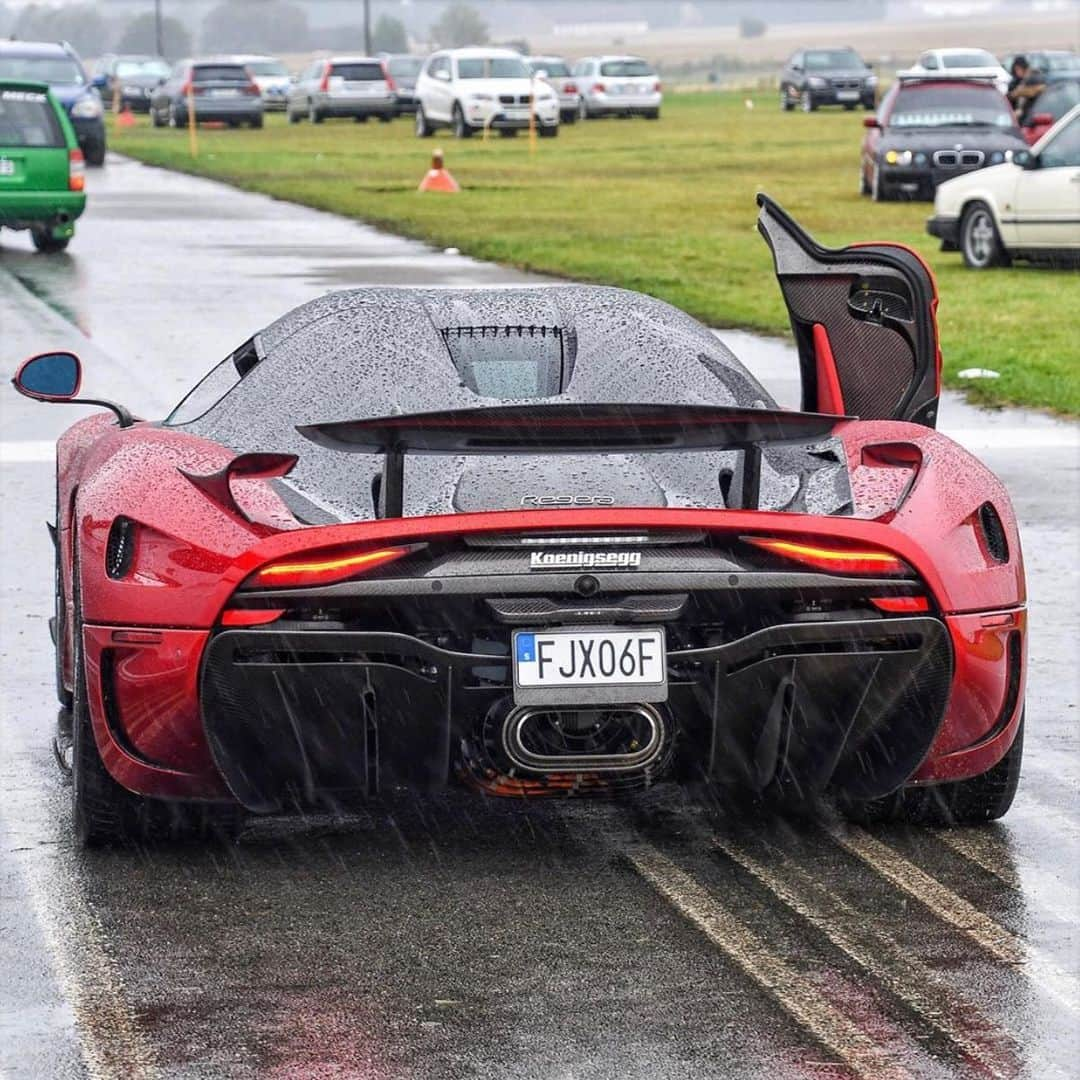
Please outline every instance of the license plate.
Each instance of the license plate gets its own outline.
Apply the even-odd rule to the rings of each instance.
[[[514,699],[519,704],[609,704],[666,702],[668,694],[664,630],[659,628],[630,629],[563,629],[547,631],[516,631],[513,636]]]
[[[14,176],[16,171],[16,165],[15,161],[10,159],[0,158],[0,176]]]
[[[855,90],[842,90],[837,92],[836,96],[838,101],[854,101],[859,99],[859,91]]]
[[[235,97],[239,96],[239,90],[231,88],[214,88],[210,90],[210,96],[216,98],[222,98]]]

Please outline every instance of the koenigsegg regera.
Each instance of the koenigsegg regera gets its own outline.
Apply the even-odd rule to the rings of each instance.
[[[76,423],[57,443],[56,614],[57,687],[70,727],[75,829],[86,843],[136,836],[162,822],[192,824],[455,783],[485,795],[529,797],[624,793],[668,779],[746,791],[780,802],[830,800],[850,812],[881,819],[975,822],[1001,816],[1013,798],[1021,759],[1025,666],[1025,587],[1017,525],[1004,486],[963,448],[935,430],[940,371],[934,279],[913,252],[886,243],[825,250],[764,195],[758,225],[771,249],[799,352],[804,411],[784,410],[709,330],[665,303],[623,290],[576,285],[500,290],[361,289],[330,294],[287,313],[229,354],[162,422],[136,421],[120,405]],[[42,400],[79,400],[79,360],[59,352],[29,359],[14,380],[23,393]]]

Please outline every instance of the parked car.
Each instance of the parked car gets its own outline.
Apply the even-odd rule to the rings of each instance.
[[[77,53],[66,43],[41,43],[14,41],[0,41],[0,79],[25,80],[45,83],[67,112],[86,163],[95,166],[104,165],[106,153],[106,137],[102,103],[99,92],[91,85]]]
[[[839,105],[850,111],[861,105],[869,111],[875,107],[878,82],[876,74],[854,49],[847,47],[830,48],[808,48],[797,51],[789,58],[780,76],[780,105],[783,110],[789,111],[798,105],[806,112],[811,112],[823,105]]]
[[[16,230],[29,230],[35,248],[43,253],[65,250],[74,233],[74,223],[85,208],[84,159],[66,112],[45,83],[0,78],[0,227]]]
[[[413,114],[416,110],[415,90],[417,78],[424,64],[424,58],[406,54],[383,54],[379,57],[383,63],[388,82],[396,100],[398,115]]]
[[[991,53],[983,49],[965,48],[941,48],[929,50],[921,54],[915,64],[901,75],[958,78],[990,78],[1003,95],[1009,87],[1010,74]]]
[[[237,55],[229,58],[244,65],[260,92],[265,110],[285,111],[287,96],[291,85],[291,79],[288,69],[281,60],[271,56],[261,55]]]
[[[1038,49],[1029,51],[1008,53],[1002,59],[1002,66],[1008,71],[1012,71],[1012,62],[1021,55],[1027,60],[1031,69],[1041,72],[1049,82],[1061,78],[1080,78],[1080,54],[1066,50]]]
[[[92,83],[99,90],[104,108],[111,109],[118,96],[120,109],[129,109],[134,112],[149,113],[151,94],[170,73],[170,66],[163,58],[149,55],[123,55],[109,54],[98,59]]]
[[[397,100],[382,60],[375,57],[343,57],[320,58],[309,65],[289,91],[286,110],[289,121],[295,124],[305,117],[317,124],[328,118],[351,118],[362,123],[373,117],[388,123],[398,114]]]
[[[538,134],[547,137],[557,136],[559,123],[559,102],[554,88],[533,82],[531,70],[518,52],[487,47],[439,51],[429,57],[417,80],[416,134],[421,137],[430,136],[438,127],[451,127],[458,138],[467,137],[486,126],[508,136],[529,127],[532,100]]]
[[[1025,119],[1021,121],[1021,127],[1025,140],[1031,145],[1037,143],[1048,130],[1063,116],[1080,102],[1080,76],[1073,78],[1064,78],[1047,84],[1038,97],[1033,100]]]
[[[1072,265],[1080,264],[1080,105],[1076,105],[1031,148],[1010,162],[941,184],[935,196],[934,215],[927,221],[927,231],[942,240],[942,250],[961,250],[966,266],[977,269],[1008,265],[1013,258]]]
[[[582,120],[605,116],[643,116],[649,119],[659,119],[662,102],[662,85],[652,65],[640,57],[611,55],[584,58],[575,64],[572,72],[579,94],[578,114]]]
[[[152,94],[150,114],[153,126],[183,127],[189,123],[189,102],[194,101],[195,122],[223,122],[233,127],[246,124],[254,128],[263,127],[263,103],[259,88],[244,65],[228,58],[218,59],[209,58],[196,60],[186,59],[175,65],[169,78]]]
[[[883,98],[876,116],[864,119],[866,130],[861,148],[860,191],[878,201],[897,197],[931,199],[937,184],[966,172],[1003,162],[1027,147],[1008,101],[990,80],[928,78],[904,75],[895,82]]]
[[[576,81],[566,60],[556,56],[529,56],[527,62],[534,75],[544,71],[546,80],[555,90],[559,100],[560,112],[560,122],[564,124],[573,124],[577,118],[581,98]]]

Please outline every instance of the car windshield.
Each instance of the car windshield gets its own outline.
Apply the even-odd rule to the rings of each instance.
[[[458,69],[458,78],[463,79],[504,78],[530,78],[530,72],[522,59],[510,57],[473,57],[471,58],[460,58],[457,63]]]
[[[838,70],[865,70],[865,65],[858,55],[850,50],[818,50],[806,52],[804,66],[807,71]]]
[[[13,79],[43,82],[50,85],[85,85],[85,78],[80,66],[75,60],[66,56],[56,57],[0,55],[0,79]]]
[[[11,88],[0,88],[0,148],[58,148],[66,145],[63,133],[52,105],[44,93]]]
[[[381,64],[373,62],[367,63],[335,63],[332,67],[331,72],[333,76],[341,78],[349,82],[379,81],[384,80],[385,76]]]
[[[995,58],[990,53],[979,51],[943,54],[941,58],[943,66],[947,69],[977,68],[992,67],[996,68],[998,64]]]
[[[646,61],[638,59],[628,59],[601,63],[600,70],[601,75],[607,77],[649,77],[654,74],[653,69]]]
[[[255,60],[246,62],[245,66],[252,75],[259,76],[269,76],[288,77],[288,70],[282,62],[275,60]]]
[[[397,78],[415,78],[423,66],[423,59],[416,57],[397,57],[389,60],[387,64],[390,73]]]
[[[121,60],[116,63],[116,75],[121,78],[144,76],[167,78],[170,72],[169,65],[163,61],[154,59],[144,60]]]
[[[564,62],[555,60],[546,61],[542,60],[534,60],[529,63],[534,73],[545,71],[549,77],[567,77],[571,74],[568,67]]]
[[[968,85],[956,86],[937,86],[906,87],[897,94],[888,121],[889,126],[901,128],[922,128],[986,126],[1008,128],[1015,126],[1015,119],[1004,98],[993,87]]]
[[[237,65],[208,65],[195,67],[193,73],[194,81],[200,83],[216,81],[237,82],[248,82],[248,77],[244,67]]]

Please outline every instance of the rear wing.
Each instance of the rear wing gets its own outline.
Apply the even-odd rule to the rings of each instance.
[[[406,453],[457,455],[564,454],[733,450],[741,451],[743,507],[756,508],[760,490],[762,444],[807,442],[827,436],[846,417],[813,413],[717,406],[634,404],[558,404],[497,406],[300,426],[297,432],[320,446],[339,451],[384,454],[383,497],[385,517],[402,517],[404,500],[404,457]]]

